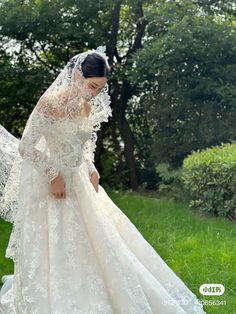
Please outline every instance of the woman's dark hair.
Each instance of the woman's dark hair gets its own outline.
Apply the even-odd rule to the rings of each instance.
[[[82,63],[81,67],[82,69],[83,75],[85,78],[94,77],[109,77],[110,73],[110,68],[108,64],[106,62],[103,57],[96,53],[91,53],[93,54],[89,54]]]

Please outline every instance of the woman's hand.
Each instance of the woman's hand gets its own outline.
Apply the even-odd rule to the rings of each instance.
[[[99,180],[99,179],[98,175],[96,171],[93,171],[90,177],[90,180],[94,187],[96,191],[97,192],[98,192]]]
[[[66,197],[65,184],[63,178],[59,175],[51,181],[51,193],[57,198],[64,198]]]

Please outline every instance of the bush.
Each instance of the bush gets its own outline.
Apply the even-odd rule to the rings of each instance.
[[[200,150],[194,152],[183,160],[183,165],[182,179],[185,187],[189,192],[191,197],[190,207],[197,208],[204,212],[212,213],[216,216],[223,216],[232,219],[236,217],[236,143],[227,143],[200,151]]]
[[[160,183],[158,185],[158,192],[161,196],[173,199],[174,200],[183,201],[190,200],[188,199],[190,198],[186,199],[186,193],[184,193],[183,188],[183,181],[182,183],[181,177],[182,169],[180,168],[174,168],[168,163],[160,163],[155,168],[157,173],[161,179]]]

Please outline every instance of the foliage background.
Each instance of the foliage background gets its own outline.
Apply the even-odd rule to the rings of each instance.
[[[113,76],[109,82],[112,102],[113,116],[107,124],[103,125],[98,139],[95,163],[102,176],[103,183],[121,189],[130,188],[134,190],[149,189],[156,190],[163,181],[156,170],[160,163],[166,163],[173,169],[180,167],[184,158],[194,149],[209,147],[235,138],[236,70],[236,60],[235,5],[234,1],[189,1],[145,0],[131,1],[91,0],[86,2],[79,0],[30,0],[26,1],[6,0],[0,2],[0,123],[16,136],[20,138],[26,121],[38,98],[53,80],[70,57],[89,48],[95,48],[100,45],[106,45]]]
[[[72,56],[87,49],[105,45],[112,70],[112,76],[109,83],[113,116],[107,124],[103,124],[98,136],[95,164],[101,175],[101,183],[106,190],[128,189],[149,194],[158,190],[160,196],[168,196],[168,201],[147,200],[138,195],[118,196],[111,194],[129,217],[175,271],[181,275],[196,294],[199,282],[215,282],[216,279],[227,287],[226,295],[227,307],[207,306],[207,313],[233,313],[235,306],[235,227],[231,222],[221,219],[196,217],[181,203],[168,204],[174,199],[186,200],[188,196],[181,185],[180,176],[183,161],[193,150],[202,149],[235,140],[236,96],[236,10],[235,1],[205,0],[88,0],[0,0],[0,123],[19,139],[29,115],[41,95]],[[1,252],[5,249],[10,233],[10,225],[0,220]],[[0,258],[0,268],[3,275],[12,272],[13,265]],[[183,253],[186,261],[183,265]]]

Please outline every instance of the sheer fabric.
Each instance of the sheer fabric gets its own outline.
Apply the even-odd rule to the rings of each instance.
[[[97,171],[93,162],[93,156],[96,133],[102,121],[106,121],[110,113],[108,97],[105,91],[96,99],[90,102],[84,84],[83,78],[79,76],[74,80],[73,72],[75,63],[82,60],[79,55],[72,63],[72,72],[66,67],[48,91],[42,96],[32,112],[26,124],[21,140],[6,140],[13,137],[5,130],[1,133],[9,147],[9,154],[4,153],[7,159],[11,160],[13,154],[16,161],[21,157],[21,163],[11,163],[3,169],[8,177],[1,206],[1,215],[7,220],[13,222],[13,228],[9,241],[5,256],[14,260],[14,275],[5,278],[0,297],[0,308],[2,314],[99,314],[174,314],[200,314],[205,313],[196,296],[170,268],[120,209],[115,205],[101,185],[97,193],[89,178],[92,171]],[[66,199],[57,199],[50,193],[50,183],[59,174],[63,177],[66,189]]]
[[[88,55],[96,53],[102,57],[108,66],[107,57],[104,52],[106,47],[100,46],[96,50],[92,49],[74,56],[68,62],[53,82],[40,98],[30,116],[28,120],[19,145],[19,149],[15,149],[13,143],[9,140],[9,147],[5,146],[11,135],[0,128],[0,155],[10,159],[9,163],[6,168],[3,164],[0,164],[0,186],[1,190],[0,201],[0,216],[13,224],[18,208],[18,196],[20,172],[22,162],[27,160],[34,164],[35,168],[40,172],[45,174],[50,182],[58,175],[59,171],[60,163],[68,165],[69,160],[75,165],[79,165],[81,158],[85,161],[89,175],[97,169],[94,166],[94,154],[96,149],[97,133],[101,126],[101,122],[107,122],[110,115],[111,117],[110,97],[108,93],[108,84],[106,83],[104,87],[97,96],[93,97],[91,91],[87,85],[87,81],[83,75],[82,65]],[[83,141],[79,137],[75,147],[71,145],[69,137],[60,148],[60,156],[55,154],[52,161],[53,151],[51,152],[49,146],[53,149],[50,134],[46,139],[44,131],[50,129],[52,133],[56,130],[53,126],[60,123],[62,132],[63,126],[70,122],[76,124],[86,119],[89,124],[91,132],[85,145],[81,146]],[[71,136],[76,137],[71,131]],[[60,133],[57,138],[59,142]]]
[[[2,313],[27,314],[37,313],[54,314],[80,313],[87,314],[109,313],[114,314],[144,314],[148,313],[163,314],[200,314],[205,313],[201,305],[197,302],[197,298],[178,276],[173,272],[132,223],[112,201],[101,184],[97,193],[89,179],[87,166],[83,159],[82,147],[91,134],[91,127],[87,118],[81,116],[78,122],[58,122],[47,124],[39,113],[35,125],[44,123],[43,133],[50,149],[50,155],[34,153],[36,157],[32,160],[25,158],[22,164],[20,176],[19,199],[19,207],[6,252],[6,256],[14,259],[14,275],[5,281],[0,299]],[[66,186],[66,199],[56,199],[50,194],[49,183],[58,169],[65,180]],[[27,155],[28,147],[27,132],[24,132],[25,139],[21,145],[20,151]]]

